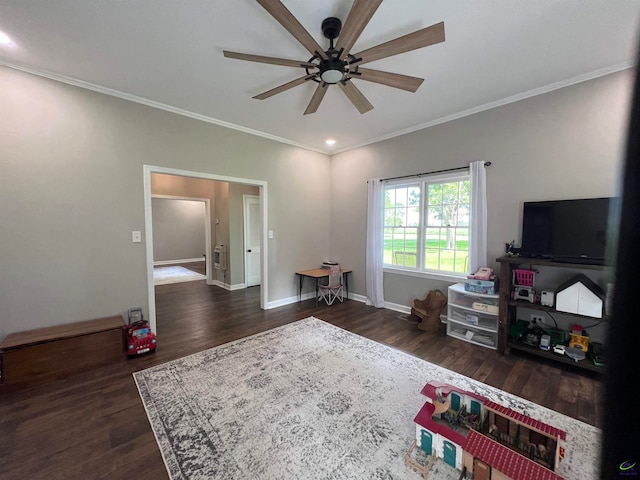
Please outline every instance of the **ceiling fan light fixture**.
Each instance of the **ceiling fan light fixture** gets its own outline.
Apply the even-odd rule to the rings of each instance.
[[[344,72],[342,70],[334,69],[329,69],[322,72],[321,77],[324,82],[328,84],[335,84],[343,80],[344,76]]]
[[[341,81],[345,78],[346,70],[346,62],[336,57],[332,51],[328,51],[329,59],[322,60],[318,66],[320,77],[326,84],[335,84]]]

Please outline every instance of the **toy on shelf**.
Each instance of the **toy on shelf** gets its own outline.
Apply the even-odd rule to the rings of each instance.
[[[538,299],[534,286],[535,280],[535,275],[538,271],[526,269],[513,269],[513,279],[512,281],[514,288],[511,293],[512,299],[519,300],[525,300],[531,303],[537,303]]]
[[[566,353],[566,346],[561,344],[560,344],[553,346],[553,352],[558,354],[563,355]]]
[[[583,327],[577,324],[574,324],[570,333],[569,332],[570,337],[569,348],[578,348],[584,352],[588,352],[589,342],[589,337],[587,332],[583,328]]]
[[[555,295],[556,310],[562,312],[570,313],[597,318],[602,318],[603,314],[605,295],[603,289],[585,275],[579,274],[574,277],[557,288]]]
[[[436,457],[451,467],[474,476],[489,472],[500,472],[500,478],[509,478],[513,480],[529,480],[533,479],[558,480],[564,478],[557,473],[560,462],[564,459],[566,436],[564,431],[529,417],[472,392],[460,389],[452,385],[429,381],[420,392],[428,399],[414,419],[416,426],[416,438],[405,458],[405,463],[420,472],[425,478]],[[416,450],[422,450],[423,454],[430,456],[429,461],[422,464],[414,460]],[[509,426],[517,425],[517,436],[513,436],[513,430]]]

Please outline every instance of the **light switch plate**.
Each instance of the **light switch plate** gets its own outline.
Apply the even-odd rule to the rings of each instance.
[[[132,242],[135,243],[141,243],[142,239],[141,235],[141,231],[132,231]]]

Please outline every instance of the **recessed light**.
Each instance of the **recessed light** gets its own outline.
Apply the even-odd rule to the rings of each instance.
[[[337,140],[331,139],[327,139],[325,143],[329,146],[331,146],[335,145],[336,141]]]
[[[1,30],[0,33],[0,44],[6,45],[11,44],[12,44],[12,42],[9,36],[3,32]]]

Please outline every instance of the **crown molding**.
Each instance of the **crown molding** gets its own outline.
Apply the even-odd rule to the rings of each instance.
[[[636,67],[636,62],[624,62],[580,75],[511,96],[426,122],[354,145],[337,150],[331,150],[316,148],[264,132],[192,112],[148,99],[91,83],[74,78],[24,66],[0,61],[0,65],[24,72],[122,99],[177,114],[183,116],[264,138],[281,143],[331,156],[408,134],[506,105],[563,88]]]
[[[71,77],[61,75],[51,72],[0,61],[0,66],[5,66],[20,71],[96,92],[144,105],[201,121],[246,133],[307,150],[313,151],[327,155],[331,154],[330,150],[316,148],[288,139],[250,128],[228,122],[204,115],[192,112],[159,102],[88,82]]]
[[[332,155],[352,150],[414,132],[469,116],[488,110],[554,91],[563,88],[636,67],[636,63],[628,62],[624,62],[618,64],[560,81],[495,101],[491,102],[427,122],[410,127],[406,129],[388,134],[357,145],[347,147],[333,152]]]

